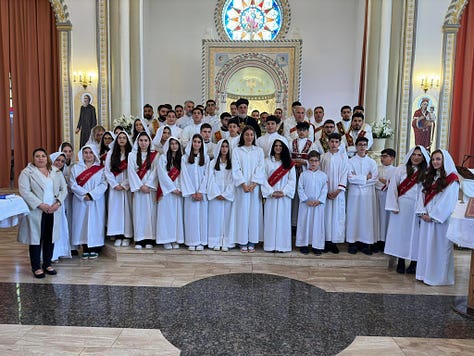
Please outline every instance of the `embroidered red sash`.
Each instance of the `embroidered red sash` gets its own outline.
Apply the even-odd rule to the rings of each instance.
[[[336,125],[338,131],[341,136],[345,135],[346,133],[344,129],[344,127],[341,121],[339,121]]]
[[[439,192],[435,191],[436,183],[437,182],[434,182],[427,193],[425,195],[424,202],[424,206],[426,206]],[[458,176],[454,173],[452,173],[447,176],[446,180],[448,184],[449,185],[455,181],[458,181]]]
[[[127,159],[125,159],[121,161],[118,168],[119,168],[119,171],[115,172],[113,172],[114,176],[117,176],[125,170],[127,169],[128,165]]]
[[[316,133],[322,130],[323,126],[315,127],[315,126],[313,123],[314,131]]]
[[[292,150],[291,157],[294,159],[308,159],[308,156],[309,150],[312,144],[311,140],[307,140],[301,152],[302,153],[299,153],[298,146],[298,139],[294,139],[292,143]]]
[[[218,142],[222,139],[222,135],[220,131],[218,131],[214,133],[215,141]]]
[[[346,134],[345,134],[348,145],[349,146],[354,146],[354,141],[350,133],[353,130],[351,130]],[[361,130],[358,135],[357,138],[364,137],[367,131]]]
[[[172,167],[168,173],[168,175],[173,182],[177,179],[180,174],[180,172],[176,167]],[[158,185],[156,197],[157,197],[157,201],[159,199],[163,196],[163,192],[160,186]]]
[[[404,195],[407,192],[415,185],[417,184],[417,172],[415,172],[410,176],[408,178],[408,176],[401,182],[397,188],[399,197]]]
[[[294,126],[294,127],[290,129],[290,134],[291,134],[297,130],[296,126]]]
[[[87,169],[77,176],[76,180],[78,184],[82,187],[86,184],[89,179],[96,173],[103,169],[103,166],[101,165],[94,165]]]
[[[295,165],[294,161],[291,161],[290,167],[288,168],[284,168],[283,165],[282,165],[273,172],[268,179],[268,182],[272,187],[282,179]]]
[[[145,160],[141,165],[137,171],[137,174],[140,179],[143,179],[148,170],[147,167],[147,160]],[[152,163],[155,158],[158,152],[154,151],[150,153],[150,164]]]
[[[328,141],[325,136],[323,138],[323,135],[320,139],[320,143],[324,151],[324,152],[328,152],[330,148],[328,142]]]

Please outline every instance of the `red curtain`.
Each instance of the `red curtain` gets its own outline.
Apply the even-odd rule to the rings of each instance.
[[[59,68],[58,35],[55,24],[54,14],[48,0],[1,0],[2,43],[2,54],[6,52],[8,56],[8,62],[3,61],[1,70],[2,76],[0,85],[2,89],[9,77],[4,78],[4,73],[10,72],[12,84],[12,97],[14,116],[13,126],[14,136],[14,173],[15,181],[21,171],[31,159],[31,152],[38,147],[43,147],[50,152],[56,151],[61,138],[60,87]],[[8,172],[1,170],[0,177],[0,186],[6,186]],[[10,132],[10,122],[5,124],[2,119],[1,130],[3,135]],[[9,148],[2,144],[0,155],[1,159],[6,158],[5,150]],[[3,89],[0,93],[1,97],[2,114],[4,109]]]
[[[465,154],[474,155],[474,35],[474,6],[470,0],[464,11],[461,20],[461,26],[457,35],[455,67],[454,72],[454,83],[451,121],[450,130],[449,150],[455,162],[460,165]],[[465,164],[468,167],[474,167],[474,158]]]

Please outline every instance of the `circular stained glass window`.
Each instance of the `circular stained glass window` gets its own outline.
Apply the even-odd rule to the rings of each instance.
[[[278,35],[282,27],[283,19],[282,7],[280,1],[274,0],[226,0],[222,9],[222,22],[225,32],[229,39],[233,40],[254,41],[264,40],[269,41],[274,40]]]

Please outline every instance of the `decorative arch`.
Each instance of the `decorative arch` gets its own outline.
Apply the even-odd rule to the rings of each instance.
[[[70,80],[71,52],[71,35],[72,25],[69,19],[69,15],[68,8],[64,0],[49,0],[52,9],[55,15],[56,21],[56,27],[59,32],[60,70],[61,99],[62,125],[62,139],[73,143],[73,137],[74,139],[72,122],[73,114],[73,109],[71,101],[72,95],[72,89]]]
[[[462,14],[469,0],[452,0],[447,10],[443,27],[443,43],[442,64],[441,85],[439,101],[438,125],[436,134],[438,138],[438,147],[447,148],[449,144],[449,139],[452,108],[454,71],[457,33],[460,26],[460,22]]]
[[[211,97],[218,102],[221,108],[225,107],[227,96],[226,88],[230,78],[238,71],[247,67],[256,67],[266,72],[271,78],[275,86],[275,101],[286,113],[288,110],[288,103],[299,99],[301,75],[301,50],[302,40],[268,41],[259,42],[262,46],[256,46],[256,42],[246,41],[225,41],[203,40],[202,95],[203,102]]]

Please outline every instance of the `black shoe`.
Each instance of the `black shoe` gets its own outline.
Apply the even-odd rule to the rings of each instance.
[[[371,249],[372,253],[376,253],[380,252],[379,242],[374,243],[371,247]]]
[[[325,245],[323,252],[326,253],[327,253],[331,250],[332,246],[332,242],[331,241],[327,241],[326,240]]]
[[[309,250],[308,247],[300,247],[300,251],[301,253],[306,255],[309,254]]]
[[[79,252],[76,250],[71,250],[71,256],[79,256]]]
[[[367,246],[362,247],[360,251],[366,255],[371,255],[373,254],[371,249],[369,245],[365,245]]]
[[[45,273],[43,272],[38,274],[33,271],[33,274],[35,278],[40,279],[45,278]]]
[[[379,240],[378,245],[380,252],[382,252],[383,254],[385,246],[385,242],[384,241],[380,241]]]
[[[317,256],[321,255],[323,250],[314,248],[312,248],[312,252],[316,255],[319,255]]]
[[[397,273],[404,274],[405,272],[405,260],[400,258],[398,260],[397,267],[396,269]]]
[[[50,266],[51,267],[44,268],[44,273],[48,274],[49,275],[57,275],[57,271],[53,268]]]
[[[349,243],[348,252],[350,254],[356,254],[357,252],[357,248],[356,244],[352,243]]]
[[[339,252],[339,250],[336,244],[334,243],[333,242],[330,250],[330,252],[331,252],[335,254],[338,254]]]
[[[406,273],[409,274],[416,274],[416,272],[417,262],[415,261],[411,261],[408,268],[406,269]]]

